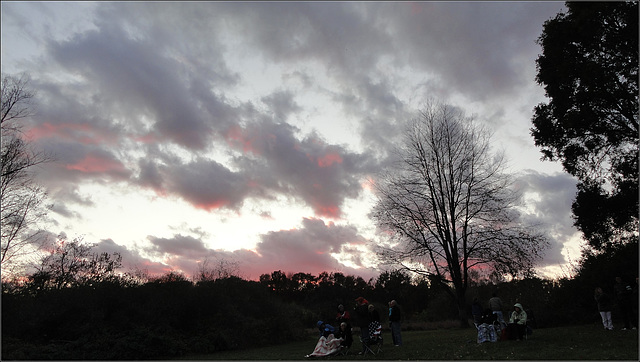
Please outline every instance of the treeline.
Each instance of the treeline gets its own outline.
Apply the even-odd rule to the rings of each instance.
[[[312,319],[303,308],[291,303],[285,303],[261,284],[232,277],[218,280],[195,283],[185,279],[175,278],[175,274],[168,278],[163,278],[140,285],[131,285],[113,280],[87,285],[41,291],[35,294],[25,290],[2,294],[2,359],[62,359],[103,360],[163,359],[193,353],[205,353],[292,341],[304,336],[304,321]]]
[[[104,360],[159,359],[284,343],[304,338],[313,332],[317,320],[334,321],[337,306],[342,303],[347,310],[353,310],[356,297],[363,296],[378,308],[386,328],[388,302],[394,298],[400,304],[404,316],[403,329],[434,328],[439,322],[458,319],[457,306],[442,285],[425,278],[414,278],[400,270],[383,272],[376,278],[366,281],[356,276],[325,272],[318,275],[277,271],[262,275],[259,281],[248,281],[225,272],[204,274],[192,279],[178,273],[171,272],[159,277],[149,278],[115,272],[119,258],[102,255],[85,256],[84,263],[76,260],[74,269],[49,258],[48,264],[23,282],[2,281],[2,359],[61,359]],[[611,295],[614,277],[619,275],[629,282],[635,279],[638,266],[638,246],[635,242],[614,253],[586,257],[575,276],[554,280],[536,278],[508,281],[474,280],[467,293],[468,307],[476,296],[485,307],[492,294],[496,293],[505,302],[505,313],[516,301],[535,313],[538,328],[581,323],[601,323],[593,297],[593,289],[598,285]],[[65,266],[64,273],[56,268]],[[618,317],[614,309],[614,324]]]

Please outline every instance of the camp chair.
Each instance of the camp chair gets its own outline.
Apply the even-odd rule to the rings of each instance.
[[[369,326],[369,337],[365,339],[359,338],[363,346],[363,355],[366,355],[368,352],[374,355],[382,352],[382,348],[383,340],[381,332],[382,332],[382,325],[378,322],[372,322]]]

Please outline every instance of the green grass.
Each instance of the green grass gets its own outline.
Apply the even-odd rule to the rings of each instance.
[[[605,331],[599,325],[591,325],[538,329],[525,341],[503,341],[494,343],[488,342],[477,344],[476,340],[477,334],[474,328],[466,329],[446,329],[419,331],[406,331],[402,333],[403,347],[395,347],[390,343],[391,337],[389,330],[383,332],[385,344],[381,353],[377,355],[368,354],[363,356],[357,354],[361,348],[357,335],[354,335],[355,340],[350,354],[346,356],[333,356],[320,358],[332,360],[633,360],[638,361],[638,334],[637,330],[623,331],[619,330]],[[307,341],[297,342],[283,345],[236,351],[228,351],[206,355],[186,356],[182,360],[304,360],[304,356],[312,352],[317,341],[316,337],[310,335]]]

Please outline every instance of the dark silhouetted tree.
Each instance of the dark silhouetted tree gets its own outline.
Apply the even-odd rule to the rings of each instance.
[[[86,244],[80,238],[70,241],[62,234],[57,241],[53,250],[42,258],[37,271],[30,276],[31,283],[37,290],[48,289],[59,289],[84,285],[90,286],[99,283],[109,281],[119,281],[119,276],[116,271],[121,267],[121,257],[119,253],[92,253],[93,244]]]
[[[545,22],[538,44],[542,45],[542,53],[537,60],[537,82],[544,87],[549,102],[538,104],[534,110],[532,135],[545,160],[560,161],[567,172],[579,179],[578,192],[572,207],[574,223],[583,233],[590,246],[599,251],[605,251],[614,246],[638,239],[638,142],[639,138],[638,117],[638,67],[638,2],[617,2],[566,2],[567,11]]]
[[[521,198],[512,187],[512,177],[504,171],[504,156],[490,152],[490,135],[478,127],[458,109],[444,104],[429,104],[406,130],[404,143],[398,150],[400,160],[383,175],[376,184],[377,201],[371,215],[381,229],[390,236],[388,243],[380,247],[380,256],[388,262],[414,272],[435,275],[457,303],[461,325],[468,326],[465,296],[469,281],[469,269],[484,268],[515,276],[530,276],[534,264],[548,244],[544,236],[537,230],[522,223],[516,208]]]

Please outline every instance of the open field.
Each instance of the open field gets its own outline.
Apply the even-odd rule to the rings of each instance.
[[[342,360],[477,360],[638,360],[638,330],[623,330],[605,331],[598,325],[591,325],[538,329],[525,341],[507,341],[477,344],[476,340],[477,334],[474,328],[466,329],[447,329],[420,331],[403,331],[403,347],[394,347],[391,343],[391,336],[388,331],[384,331],[385,345],[381,353],[377,355],[368,354],[363,356],[357,354],[361,347],[356,335],[353,347],[348,356],[327,356],[322,359]],[[317,338],[310,335],[308,340],[284,345],[238,351],[229,351],[206,355],[186,356],[182,360],[300,360],[313,351]]]

